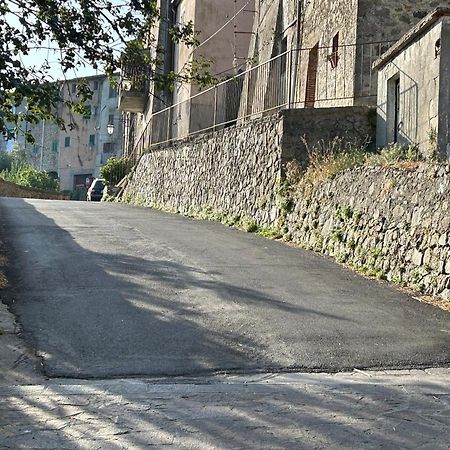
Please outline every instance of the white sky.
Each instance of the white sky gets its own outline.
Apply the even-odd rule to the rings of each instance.
[[[28,67],[34,66],[38,69],[46,59],[49,61],[51,68],[49,72],[49,77],[50,81],[69,79],[82,77],[104,73],[105,72],[100,69],[95,70],[88,64],[81,63],[78,67],[63,74],[61,67],[58,61],[60,54],[60,52],[55,43],[49,41],[46,43],[42,43],[41,45],[50,48],[31,50],[28,56],[22,56],[22,62]],[[11,14],[8,14],[8,23],[19,30],[21,27],[20,23],[17,17]],[[120,0],[112,0],[113,4],[118,3]],[[120,50],[120,46],[117,44],[117,50]],[[30,43],[30,45],[35,45],[34,43]]]

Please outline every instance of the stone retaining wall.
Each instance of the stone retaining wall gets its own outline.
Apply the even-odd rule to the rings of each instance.
[[[305,141],[312,148],[320,141],[332,141],[337,135],[350,142],[359,142],[374,139],[374,129],[371,123],[371,109],[367,107],[304,109],[286,110],[276,114],[195,138],[187,139],[171,146],[159,148],[143,156],[125,192],[125,198],[136,203],[157,207],[186,214],[197,213],[206,208],[232,215],[249,216],[262,226],[274,226],[278,217],[279,209],[277,204],[279,185],[285,163],[293,158],[305,162],[308,156]]]
[[[12,197],[27,198],[48,199],[52,199],[67,200],[68,196],[62,193],[54,192],[26,187],[11,183],[4,180],[0,179],[0,197]]]
[[[408,169],[373,167],[356,168],[342,173],[332,180],[320,183],[310,192],[298,191],[291,199],[292,209],[281,223],[291,238],[302,246],[334,257],[338,261],[347,263],[365,273],[397,283],[407,285],[423,293],[438,295],[450,300],[450,166],[421,164]]]
[[[281,154],[282,120],[277,116],[272,116],[266,119],[254,122],[251,126],[244,125],[230,128],[204,136],[180,142],[171,147],[157,150],[143,156],[125,192],[124,197],[138,203],[170,210],[184,214],[197,213],[206,208],[211,208],[216,211],[225,211],[230,215],[246,215],[267,226],[275,224],[278,212],[276,206],[276,184],[281,175]]]
[[[161,148],[143,156],[128,184],[123,196],[126,201],[181,213],[221,219],[240,216],[254,221],[253,231],[257,226],[281,229],[285,237],[293,240],[304,247],[324,253],[353,266],[363,273],[410,286],[421,292],[450,298],[450,166],[429,164],[411,165],[405,168],[360,167],[344,172],[332,180],[321,182],[309,190],[298,190],[293,196],[292,189],[282,179],[287,161],[294,156],[304,160],[307,156],[300,142],[304,132],[308,141],[313,143],[322,133],[326,140],[341,135],[352,141],[359,136],[363,140],[371,131],[369,108],[336,108],[335,110],[315,111],[285,112],[246,124],[181,142],[169,148]]]

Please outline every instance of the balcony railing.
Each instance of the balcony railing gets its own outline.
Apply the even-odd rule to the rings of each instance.
[[[377,78],[372,69],[372,63],[391,45],[390,41],[362,44],[342,45],[337,48],[327,47],[319,47],[289,51],[220,83],[170,107],[153,114],[133,146],[129,156],[136,157],[158,146],[210,131],[214,131],[288,108],[323,107],[362,105],[376,105]]]
[[[148,99],[148,95],[150,84],[150,78],[151,72],[148,67],[136,66],[128,66],[123,68],[119,93],[119,110],[124,112],[143,113]]]

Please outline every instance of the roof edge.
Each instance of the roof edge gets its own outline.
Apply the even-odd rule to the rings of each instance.
[[[382,67],[387,64],[387,62],[399,53],[406,47],[419,35],[429,28],[442,17],[449,16],[450,18],[450,7],[438,7],[430,13],[412,28],[374,62],[372,67],[374,70]]]

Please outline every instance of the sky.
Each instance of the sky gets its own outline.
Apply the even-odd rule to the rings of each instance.
[[[59,50],[56,44],[48,41],[41,44],[39,44],[48,48],[44,49],[30,50],[30,54],[26,56],[22,55],[21,59],[26,66],[33,66],[40,67],[45,60],[49,61],[51,68],[49,72],[49,80],[60,80],[84,77],[104,73],[100,70],[97,70],[89,65],[81,65],[74,69],[69,71],[64,74],[59,63],[58,64]],[[21,30],[21,25],[18,18],[9,13],[7,19],[9,24],[18,29]],[[112,0],[112,4],[123,4],[123,0]],[[120,50],[120,46],[116,45],[117,50]],[[48,49],[53,47],[53,50]]]

